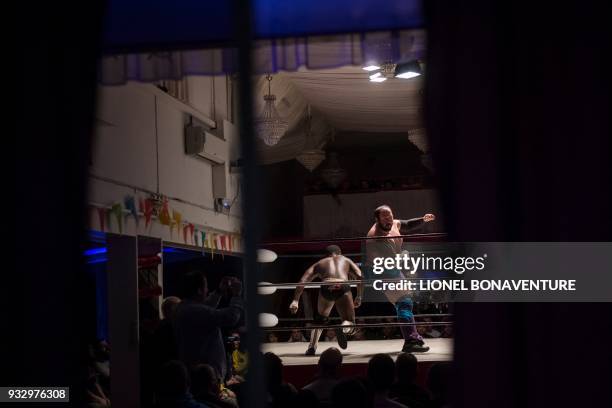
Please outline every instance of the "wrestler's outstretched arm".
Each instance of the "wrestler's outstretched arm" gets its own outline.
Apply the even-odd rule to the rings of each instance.
[[[316,263],[310,266],[301,277],[300,282],[296,287],[293,300],[290,305],[289,309],[293,314],[297,313],[299,306],[299,300],[303,292],[304,288],[304,284],[312,281],[316,277],[315,268],[318,263],[317,261]]]
[[[401,228],[407,232],[412,232],[422,228],[425,223],[435,220],[435,214],[426,214],[422,217],[415,218],[404,220],[398,220]]]
[[[354,300],[354,307],[357,308],[361,305],[363,292],[364,288],[363,279],[363,275],[361,270],[349,257],[346,258],[349,263],[350,267],[350,276],[356,280],[361,281],[357,285],[357,295]]]

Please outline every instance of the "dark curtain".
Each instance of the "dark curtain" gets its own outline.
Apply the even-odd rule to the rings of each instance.
[[[85,237],[87,171],[94,117],[97,60],[99,49],[103,11],[103,1],[74,4],[43,3],[23,4],[10,39],[18,48],[17,57],[6,60],[15,63],[16,76],[5,78],[5,85],[17,87],[17,98],[6,101],[14,107],[15,132],[4,136],[14,140],[13,149],[4,151],[13,163],[15,195],[6,198],[15,203],[15,211],[5,213],[14,224],[13,271],[6,271],[3,286],[9,295],[9,307],[3,308],[8,320],[3,319],[2,339],[7,358],[3,360],[4,385],[39,386],[70,386],[72,405],[82,406],[83,387],[87,377],[87,342],[95,339],[95,292],[91,291],[81,254]]]
[[[428,31],[426,113],[450,239],[460,241],[610,241],[612,226],[611,171],[610,80],[611,68],[609,54],[612,29],[603,6],[589,2],[461,1],[434,0],[426,2]],[[461,304],[456,307],[455,361],[452,380],[455,407],[489,407],[584,406],[597,401],[599,406],[612,406],[610,390],[612,329],[610,304],[530,304]]]

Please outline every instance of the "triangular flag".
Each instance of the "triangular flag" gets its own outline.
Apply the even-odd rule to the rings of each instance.
[[[182,215],[179,211],[173,210],[172,211],[172,218],[174,222],[172,223],[171,224],[171,231],[174,225],[176,225],[178,234],[179,234],[179,237],[183,229],[182,220]]]
[[[116,203],[114,204],[113,204],[110,211],[114,216],[118,224],[119,232],[121,235],[122,233],[123,221],[123,208],[121,203]]]
[[[145,217],[145,227],[148,228],[152,218],[154,205],[153,204],[153,200],[151,199],[146,199],[142,208],[141,209]]]
[[[192,242],[192,244],[197,245],[197,241],[194,236],[194,226],[192,223],[188,223],[188,224],[186,227],[187,230],[188,228],[188,233],[190,238]]]
[[[167,199],[163,199],[162,207],[160,213],[158,217],[159,222],[163,225],[169,225],[171,224],[170,211],[169,213],[168,203]]]
[[[129,211],[131,216],[133,216],[137,227],[139,223],[139,217],[134,196],[126,196],[124,199],[124,204],[125,208]]]

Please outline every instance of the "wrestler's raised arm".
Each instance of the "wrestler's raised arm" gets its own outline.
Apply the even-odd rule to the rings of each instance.
[[[357,308],[361,305],[364,286],[363,281],[363,275],[361,270],[350,258],[346,258],[349,263],[350,267],[350,272],[349,270],[350,277],[354,278],[354,280],[359,280],[359,283],[357,285],[357,295],[354,301],[354,307]]]
[[[305,271],[300,280],[300,284],[297,285],[294,293],[294,297],[289,307],[290,311],[294,314],[297,313],[299,306],[299,300],[303,292],[304,288],[304,283],[310,282],[316,277],[317,273],[315,272],[315,268],[319,261],[312,265]]]
[[[405,230],[405,232],[411,232],[415,231],[419,229],[426,223],[435,220],[435,214],[426,214],[422,217],[415,218],[404,220],[397,220],[401,229]]]

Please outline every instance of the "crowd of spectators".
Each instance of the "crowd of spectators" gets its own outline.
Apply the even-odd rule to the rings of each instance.
[[[283,379],[283,364],[281,359],[273,353],[269,352],[264,355],[267,389],[267,405],[272,408],[281,407],[375,408],[442,408],[448,406],[448,385],[450,378],[450,362],[435,363],[430,369],[427,376],[427,388],[420,387],[416,381],[419,368],[414,354],[404,353],[400,354],[395,362],[388,354],[377,354],[369,359],[366,376],[343,378],[341,374],[343,356],[338,348],[332,347],[321,353],[318,364],[318,373],[312,381],[300,389]]]
[[[318,179],[306,184],[304,194],[318,194],[334,192],[341,193],[358,193],[384,191],[397,190],[405,190],[425,187],[430,181],[428,175],[418,175],[410,177],[386,178],[378,178],[354,180],[345,180],[335,189],[332,188],[323,181]]]
[[[453,338],[453,332],[450,318],[447,316],[436,317],[435,314],[447,314],[450,306],[446,303],[440,303],[427,308],[415,309],[416,313],[431,314],[432,316],[424,317],[416,320],[422,324],[417,326],[417,330],[423,338]],[[378,340],[401,339],[402,337],[399,327],[390,325],[382,327],[375,327],[357,328],[354,333],[350,338],[351,341],[370,340]],[[264,341],[269,343],[282,342],[309,342],[310,330],[306,329],[304,330],[295,328],[290,332],[268,332]],[[398,319],[390,317],[382,319],[368,319],[357,317],[355,323],[362,324],[369,324],[396,323]],[[326,329],[322,335],[320,341],[325,342],[336,342],[336,335],[334,329]]]
[[[153,332],[141,340],[141,406],[160,408],[236,408],[249,405],[244,400],[244,386],[249,368],[249,356],[240,340],[246,335],[236,329],[243,312],[240,281],[234,278],[223,279],[218,288],[209,294],[205,276],[197,271],[185,275],[183,297],[167,297],[162,304],[162,318]],[[343,356],[337,348],[331,347],[323,351],[318,362],[319,373],[311,382],[300,390],[283,379],[283,363],[280,357],[272,353],[263,354],[263,367],[258,368],[265,373],[267,407],[405,407],[445,407],[447,368],[431,368],[429,390],[422,389],[415,383],[417,367],[416,358],[410,354],[401,354],[395,363],[389,355],[377,354],[369,361],[366,378],[341,378]],[[110,368],[110,346],[104,340],[91,345],[87,394],[89,408],[111,407]],[[396,327],[358,330],[352,340],[368,339],[401,338]],[[306,342],[308,337],[298,328],[287,333],[287,339],[274,332],[267,333],[267,341]],[[424,335],[440,337],[446,333],[432,322],[432,326],[424,326]],[[328,329],[324,333],[321,341],[336,342],[336,330]]]

